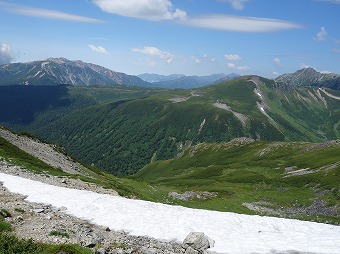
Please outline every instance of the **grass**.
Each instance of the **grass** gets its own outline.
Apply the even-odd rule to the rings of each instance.
[[[161,201],[190,207],[249,214],[255,214],[242,205],[245,202],[265,201],[270,203],[273,209],[292,208],[297,206],[308,207],[317,199],[325,201],[328,206],[340,206],[339,186],[340,178],[340,163],[337,156],[340,152],[340,145],[332,145],[310,151],[306,148],[316,145],[309,143],[293,143],[257,141],[249,144],[240,145],[230,143],[222,144],[203,144],[187,150],[181,158],[164,161],[157,161],[146,166],[131,178],[137,181],[145,181],[158,191],[150,192],[150,196]],[[205,200],[190,200],[186,202],[167,198],[168,191],[175,191],[181,193],[188,191],[206,191],[218,193],[216,197]],[[326,216],[322,214],[308,216],[301,214],[288,213],[283,216],[339,224],[340,220],[338,217]],[[309,174],[293,176],[285,178],[285,168],[293,166],[297,169],[309,168],[315,171]],[[316,194],[329,190],[329,194],[320,196]]]
[[[0,231],[0,253],[3,254],[58,254],[62,253],[67,254],[92,254],[93,252],[89,249],[84,248],[78,245],[68,244],[55,245],[49,244],[37,243],[30,239],[29,240],[19,239],[13,235],[2,233]]]
[[[13,228],[11,224],[0,220],[0,233],[6,231],[11,231]]]
[[[59,236],[67,238],[69,238],[69,234],[67,232],[55,231],[56,230],[52,231],[48,234],[51,236]]]
[[[21,208],[15,208],[14,210],[21,213],[25,213],[25,210]]]
[[[12,217],[11,213],[7,210],[5,209],[1,209],[0,212],[0,219],[2,217],[3,218]]]

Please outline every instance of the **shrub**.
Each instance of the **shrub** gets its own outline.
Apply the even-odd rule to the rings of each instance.
[[[4,231],[11,231],[12,229],[12,225],[9,223],[2,221],[0,221],[0,233]]]
[[[11,217],[11,215],[8,210],[4,209],[1,209],[0,212],[0,217],[4,218]]]
[[[69,234],[65,232],[57,231],[51,231],[49,235],[54,236],[59,236],[69,238]]]

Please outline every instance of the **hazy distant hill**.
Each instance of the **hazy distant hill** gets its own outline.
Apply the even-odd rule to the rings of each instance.
[[[299,70],[294,73],[286,74],[280,76],[275,79],[278,82],[282,82],[291,85],[301,87],[308,86],[312,86],[323,87],[332,89],[336,90],[340,90],[340,76],[339,74],[331,73],[321,73],[312,68],[305,68],[300,70]]]
[[[98,85],[114,85],[118,84],[123,85],[150,86],[150,84],[137,77],[118,72],[113,71],[95,64],[87,63],[80,61],[71,61],[64,58],[49,58],[42,61],[37,61],[25,63],[15,63],[3,65],[0,65],[0,85],[55,85],[66,84],[83,86]]]
[[[144,80],[153,83],[153,86],[163,88],[180,88],[185,89],[196,88],[207,85],[220,83],[231,79],[236,77],[240,75],[234,74],[233,73],[228,75],[223,73],[218,74],[214,74],[207,76],[188,76],[181,74],[173,74],[168,76],[153,74],[142,74],[137,76]]]
[[[145,81],[152,83],[163,81],[168,81],[178,79],[186,75],[182,74],[177,74],[165,75],[153,74],[145,73],[143,74],[137,75],[137,76]]]

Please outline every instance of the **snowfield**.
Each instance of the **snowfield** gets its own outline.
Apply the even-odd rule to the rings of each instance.
[[[309,253],[340,254],[340,227],[331,225],[280,218],[244,215],[231,213],[192,209],[138,200],[132,200],[120,197],[94,193],[90,191],[78,190],[54,186],[6,174],[0,173],[0,180],[6,188],[13,192],[27,196],[26,201],[50,204],[57,208],[66,207],[66,213],[115,230],[123,230],[135,235],[144,235],[165,240],[177,240],[181,242],[191,231],[203,232],[215,241],[215,247],[209,250],[220,253],[241,254],[258,253],[287,253],[294,251]]]

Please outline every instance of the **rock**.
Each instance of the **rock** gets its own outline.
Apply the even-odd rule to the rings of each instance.
[[[182,247],[187,250],[190,248],[191,248],[197,251],[204,251],[208,249],[209,248],[214,246],[214,240],[213,240],[207,236],[202,232],[191,232],[185,239],[183,242],[183,243]]]
[[[185,254],[198,254],[200,253],[196,250],[195,250],[189,246],[186,250]]]
[[[33,212],[38,213],[44,213],[45,209],[37,208],[38,209],[33,209]]]
[[[109,227],[108,226],[105,230],[106,232],[110,232],[111,231]]]
[[[106,254],[107,253],[104,248],[99,248],[96,252],[96,254]]]

